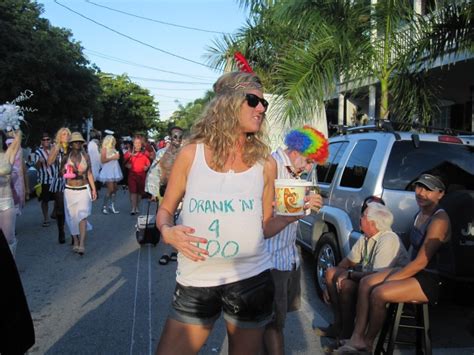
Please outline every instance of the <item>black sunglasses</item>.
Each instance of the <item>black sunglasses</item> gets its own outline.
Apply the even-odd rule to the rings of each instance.
[[[255,108],[258,106],[258,103],[261,103],[266,111],[269,105],[268,101],[263,98],[258,97],[257,95],[248,93],[248,94],[245,95],[245,100],[246,98],[247,103],[250,107]]]
[[[51,139],[49,138],[43,138],[40,140],[44,141],[48,141]]]

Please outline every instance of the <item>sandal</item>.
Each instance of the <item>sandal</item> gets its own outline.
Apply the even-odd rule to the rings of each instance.
[[[333,354],[340,355],[345,354],[349,354],[370,355],[372,352],[367,349],[359,349],[352,346],[352,345],[347,344],[338,348],[333,351]]]
[[[177,254],[176,252],[172,252],[170,255],[170,260],[173,261],[177,261]]]
[[[76,251],[79,255],[83,256],[85,252],[85,248],[83,247],[77,247],[77,251]]]
[[[162,265],[167,265],[169,263],[170,259],[171,258],[167,255],[163,255],[159,260],[159,264]]]
[[[44,221],[42,225],[42,227],[49,227],[50,226],[50,222],[48,221]]]

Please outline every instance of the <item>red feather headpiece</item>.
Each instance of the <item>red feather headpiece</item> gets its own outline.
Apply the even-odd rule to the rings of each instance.
[[[236,61],[240,71],[244,72],[253,73],[253,71],[243,54],[237,51],[237,52],[234,53],[234,57]]]

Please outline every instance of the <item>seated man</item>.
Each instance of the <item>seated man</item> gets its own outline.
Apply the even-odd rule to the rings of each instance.
[[[342,339],[349,338],[353,331],[357,296],[357,289],[361,278],[382,269],[404,265],[408,262],[408,254],[400,239],[391,229],[393,222],[393,215],[380,198],[377,203],[371,196],[364,203],[361,214],[360,227],[364,235],[355,243],[348,256],[343,259],[336,267],[331,268],[326,271],[326,279],[327,289],[324,297],[326,302],[331,304],[334,314],[335,323],[326,328],[317,328],[318,335]]]

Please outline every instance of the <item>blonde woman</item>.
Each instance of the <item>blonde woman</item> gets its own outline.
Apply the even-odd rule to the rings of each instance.
[[[65,181],[61,173],[61,167],[63,164],[64,158],[69,150],[69,140],[72,132],[66,127],[61,127],[58,131],[55,137],[55,144],[52,149],[47,161],[48,165],[52,168],[52,182],[50,185],[50,192],[54,194],[55,200],[55,208],[53,212],[52,217],[56,218],[58,230],[58,241],[61,245],[65,243],[65,239],[64,226],[65,222],[64,207],[64,197],[63,195],[65,187]]]
[[[102,213],[107,214],[110,212],[116,214],[120,212],[115,207],[115,199],[118,188],[117,184],[123,177],[120,166],[118,161],[120,157],[119,153],[116,149],[116,141],[113,135],[107,135],[103,141],[101,151],[101,158],[102,168],[99,174],[99,180],[106,185],[107,191],[104,197]]]
[[[276,175],[276,165],[265,142],[263,127],[268,102],[263,98],[262,85],[258,77],[252,73],[233,72],[221,76],[214,86],[215,96],[208,105],[203,115],[194,127],[190,142],[182,148],[173,165],[163,200],[157,215],[157,224],[162,234],[163,241],[178,250],[177,282],[170,315],[164,328],[157,350],[157,354],[179,353],[183,354],[198,353],[208,337],[215,321],[223,311],[229,340],[229,354],[257,354],[262,350],[264,328],[272,319],[274,287],[269,270],[272,266],[269,254],[265,250],[264,238],[272,236],[294,221],[295,217],[273,216],[274,182]],[[183,201],[181,214],[175,226],[173,216],[181,200]]]

